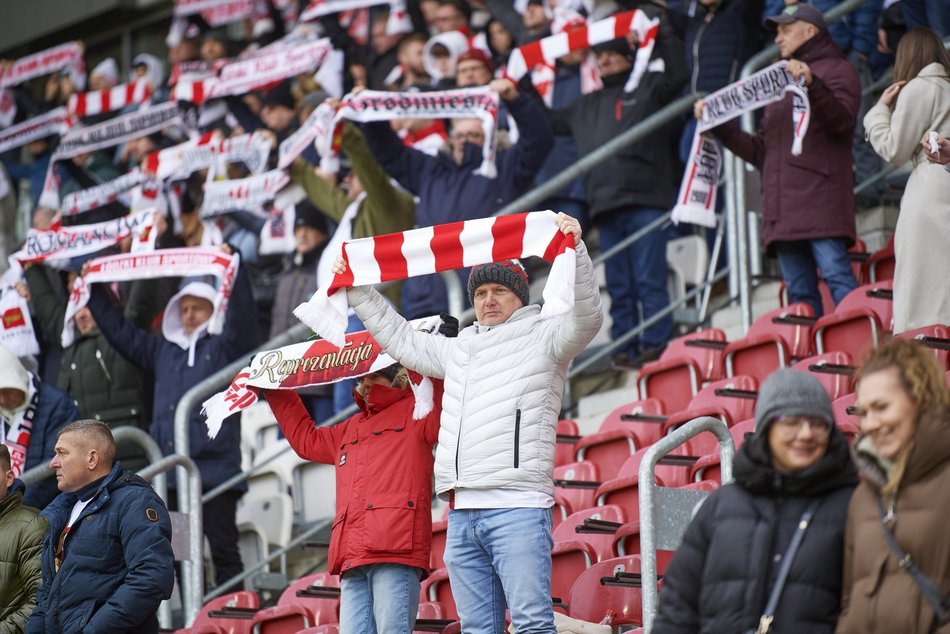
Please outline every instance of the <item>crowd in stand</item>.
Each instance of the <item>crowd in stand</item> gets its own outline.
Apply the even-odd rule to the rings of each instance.
[[[872,188],[856,199],[852,187],[889,163],[913,163],[896,232],[895,332],[950,320],[950,288],[940,276],[922,275],[923,262],[945,261],[949,175],[936,165],[950,162],[950,59],[940,39],[950,34],[950,8],[931,0],[874,1],[828,26],[821,15],[838,3],[765,0],[590,1],[422,0],[335,10],[325,2],[261,2],[229,25],[219,17],[176,9],[165,60],[146,52],[135,56],[127,83],[111,58],[83,71],[82,52],[44,75],[28,74],[13,60],[0,62],[0,212],[25,194],[35,241],[146,212],[146,232],[127,231],[104,250],[50,249],[44,256],[20,251],[3,279],[3,307],[28,306],[25,324],[3,312],[4,326],[31,326],[37,349],[0,339],[0,565],[0,598],[0,631],[157,631],[156,605],[169,596],[174,575],[165,505],[134,472],[148,462],[137,444],[113,439],[109,429],[130,425],[149,432],[164,455],[175,453],[175,410],[186,391],[297,323],[293,310],[347,270],[340,243],[487,217],[686,94],[715,92],[737,81],[743,64],[773,38],[790,76],[806,88],[807,104],[793,93],[766,106],[752,134],[730,120],[707,135],[762,171],[762,247],[776,258],[791,299],[822,315],[819,275],[837,303],[857,286],[846,252],[856,238],[855,213],[881,195]],[[348,631],[412,631],[413,606],[387,600],[372,625],[359,625],[389,588],[402,583],[413,598],[428,564],[430,478],[452,506],[446,560],[465,632],[498,632],[508,607],[516,631],[554,632],[549,577],[554,434],[567,368],[610,316],[612,340],[618,339],[667,307],[667,240],[698,227],[662,225],[604,264],[610,308],[603,311],[585,240],[607,251],[673,210],[704,104],[699,100],[694,117],[673,120],[555,193],[537,208],[558,211],[555,231],[573,238],[577,261],[570,310],[554,316],[532,305],[526,269],[516,261],[453,267],[477,323],[459,332],[447,315],[454,285],[440,274],[395,276],[381,292],[350,288],[346,332],[368,331],[401,367],[295,391],[261,390],[298,455],[337,467],[337,509],[329,564],[342,575]],[[950,585],[950,545],[937,520],[947,488],[949,399],[942,376],[908,345],[879,350],[859,374],[858,401],[864,419],[853,462],[821,388],[783,371],[764,384],[756,410],[756,438],[737,455],[736,484],[717,491],[697,514],[665,581],[655,632],[754,631],[770,594],[786,585],[771,632],[945,632],[917,578],[897,565],[889,530],[946,598]],[[462,108],[435,118],[333,119],[353,98],[379,91],[421,95],[460,89],[492,96],[491,115]],[[188,420],[189,451],[207,492],[241,473],[241,433],[235,416],[212,439],[198,406]],[[235,510],[248,485],[240,483],[202,505],[216,585],[242,572]],[[170,253],[185,249],[222,259],[205,267],[110,276],[95,268],[100,256],[140,252],[138,240]],[[326,53],[304,73],[262,70],[247,89],[223,90],[229,67],[325,43]],[[630,369],[659,356],[674,329],[668,315],[614,352],[615,365]],[[631,10],[652,26],[585,46],[579,32]],[[517,74],[535,43],[566,32],[570,48]],[[419,418],[414,372],[436,379],[433,409]],[[789,570],[780,557],[801,522],[814,523]],[[102,125],[178,103],[166,122]],[[861,91],[894,64],[894,84],[875,102]],[[442,313],[442,337],[413,331],[406,321]],[[13,477],[48,462],[57,475],[26,487]],[[60,124],[5,137],[4,130],[62,113]],[[361,413],[329,430],[313,426],[354,404]],[[264,172],[286,178],[277,192],[255,178]],[[418,470],[384,477],[386,465],[409,463]],[[167,507],[176,509],[179,484],[171,471]],[[405,527],[416,539],[392,544],[392,527]],[[514,534],[511,525],[538,525],[537,535]],[[5,547],[15,525],[23,546]],[[413,489],[408,500],[395,500],[396,486]],[[409,428],[413,442],[386,433]],[[216,148],[203,163],[201,146]]]

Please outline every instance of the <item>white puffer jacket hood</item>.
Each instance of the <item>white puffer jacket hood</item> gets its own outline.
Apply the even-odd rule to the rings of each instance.
[[[162,333],[165,339],[188,351],[188,367],[194,366],[195,343],[206,333],[211,320],[210,318],[198,327],[189,335],[185,334],[181,319],[180,306],[182,298],[190,296],[206,299],[217,309],[216,299],[217,293],[213,286],[204,282],[193,281],[187,284],[169,301],[164,312],[162,324]]]
[[[30,378],[30,374],[15,355],[6,348],[0,345],[0,389],[15,389],[21,391],[25,395],[29,394]],[[27,399],[24,399],[22,405],[12,412],[0,409],[0,413],[9,418],[16,412],[27,407]]]

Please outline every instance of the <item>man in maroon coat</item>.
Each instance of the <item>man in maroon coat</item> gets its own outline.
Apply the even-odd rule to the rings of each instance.
[[[762,236],[765,248],[777,257],[792,302],[807,302],[819,317],[822,313],[822,303],[818,288],[817,269],[828,286],[836,304],[857,285],[846,250],[856,239],[852,167],[852,136],[860,106],[861,88],[858,74],[832,40],[820,11],[807,3],[786,6],[782,13],[766,20],[778,29],[775,39],[782,58],[789,60],[788,70],[796,78],[804,78],[812,115],[800,156],[792,156],[794,95],[788,94],[783,101],[768,105],[755,135],[742,131],[735,120],[713,130],[728,149],[762,171]]]

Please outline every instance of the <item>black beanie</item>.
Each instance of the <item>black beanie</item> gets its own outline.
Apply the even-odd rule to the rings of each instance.
[[[292,110],[296,110],[296,104],[291,91],[291,85],[290,81],[284,81],[271,88],[264,97],[262,102],[263,107],[276,106],[283,106]]]
[[[526,307],[529,303],[529,287],[527,274],[523,266],[516,260],[506,260],[501,262],[496,262],[478,265],[472,268],[467,285],[470,300],[474,305],[474,295],[477,288],[483,284],[494,283],[502,285],[513,291]]]
[[[295,205],[294,230],[298,227],[304,226],[313,228],[327,235],[329,232],[325,216],[307,200],[302,200]]]
[[[602,52],[611,51],[619,54],[632,61],[633,56],[633,52],[626,37],[620,37],[594,46],[593,50],[596,55]]]

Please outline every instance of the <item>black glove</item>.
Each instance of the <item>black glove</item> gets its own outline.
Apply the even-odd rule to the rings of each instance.
[[[459,320],[447,313],[440,313],[439,317],[443,321],[438,330],[438,333],[446,337],[457,337],[459,332]]]

